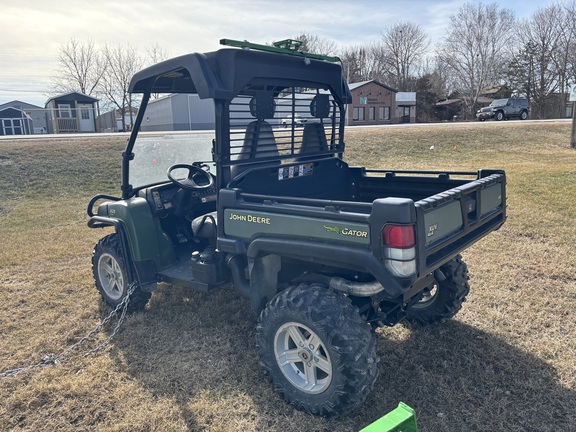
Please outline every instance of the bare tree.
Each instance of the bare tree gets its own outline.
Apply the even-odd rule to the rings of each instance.
[[[148,65],[152,65],[168,59],[168,54],[167,50],[157,43],[156,43],[146,48],[144,62]]]
[[[454,80],[450,78],[451,71],[444,62],[443,62],[436,56],[428,56],[423,59],[421,67],[420,78],[427,76],[431,78],[432,91],[439,96],[439,100],[447,98],[455,90],[450,86]]]
[[[390,84],[402,91],[409,91],[414,88],[409,88],[409,83],[415,84],[415,80],[413,75],[415,67],[422,58],[430,44],[427,35],[420,26],[406,22],[404,23],[399,23],[385,30],[382,36],[382,48],[380,52],[380,62],[385,65],[387,72],[395,79]]]
[[[567,84],[576,84],[576,40],[573,39],[569,42],[568,47],[569,48],[568,53],[566,67],[566,80]]]
[[[502,75],[509,53],[515,44],[514,31],[516,23],[514,13],[507,9],[500,9],[496,3],[487,4],[481,3],[477,4],[469,3],[461,7],[457,13],[450,18],[450,27],[447,35],[439,51],[440,60],[449,67],[463,98],[469,115],[473,115],[476,108],[477,100],[483,88],[498,81]]]
[[[525,46],[531,49],[523,51],[525,62],[529,62],[531,69],[527,72],[531,74],[528,81],[527,94],[530,98],[533,113],[540,118],[546,117],[546,113],[551,102],[551,98],[564,84],[564,78],[565,62],[562,58],[564,51],[561,47],[563,32],[562,25],[563,9],[555,4],[537,11],[530,19],[522,23],[522,33]]]
[[[348,82],[358,82],[366,80],[364,73],[365,54],[366,50],[358,46],[359,47],[350,47],[344,48],[342,52],[339,55],[342,61],[343,72]]]
[[[384,82],[386,81],[386,77],[383,72],[382,57],[381,52],[382,48],[380,43],[376,42],[368,45],[360,45],[344,48],[339,55],[342,61],[343,72],[349,82],[360,82],[373,79]]]
[[[563,5],[561,12],[559,25],[560,29],[559,48],[555,60],[560,78],[559,88],[560,88],[558,101],[559,107],[559,113],[562,114],[567,102],[567,95],[569,88],[569,84],[576,82],[574,72],[574,68],[576,61],[575,55],[576,33],[576,23],[574,19],[576,15],[576,0],[571,0]]]
[[[81,42],[73,38],[59,48],[57,60],[58,64],[56,74],[52,79],[52,94],[72,92],[79,92],[88,95],[93,95],[97,93],[102,77],[106,71],[107,63],[92,41]]]
[[[294,39],[302,42],[300,49],[301,51],[306,52],[331,56],[337,55],[338,47],[335,42],[325,38],[322,38],[314,34],[305,31],[301,31]]]
[[[106,72],[103,76],[100,87],[103,94],[110,103],[119,110],[122,116],[122,127],[126,130],[126,114],[130,115],[130,124],[133,125],[133,108],[135,102],[131,93],[128,92],[130,82],[134,74],[140,70],[142,66],[142,60],[133,47],[129,45],[107,46],[103,48],[103,55],[106,60],[107,64]]]

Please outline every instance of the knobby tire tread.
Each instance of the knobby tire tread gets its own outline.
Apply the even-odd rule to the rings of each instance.
[[[122,251],[122,247],[119,235],[114,233],[106,236],[99,240],[93,251],[92,260],[92,271],[96,283],[96,287],[105,302],[112,307],[116,307],[122,300],[123,296],[116,301],[109,299],[105,294],[99,283],[98,272],[98,259],[101,253],[106,252],[113,254],[121,267],[125,276],[125,289],[127,289],[129,282],[127,278],[126,264],[124,262]],[[136,287],[129,301],[127,312],[134,313],[143,310],[151,297],[151,293],[142,291],[140,287]]]
[[[429,307],[421,309],[412,308],[407,311],[407,318],[410,322],[421,325],[426,325],[444,321],[453,317],[459,312],[469,293],[470,289],[468,282],[469,278],[467,266],[460,255],[458,255],[439,268],[447,278],[438,284],[440,292],[435,300]]]
[[[302,284],[284,290],[274,298],[261,313],[257,328],[257,344],[265,374],[281,397],[296,408],[311,414],[332,417],[345,415],[364,402],[373,387],[378,375],[378,357],[376,353],[376,339],[369,326],[352,304],[349,298],[320,284]],[[333,348],[331,354],[334,373],[330,388],[321,394],[311,395],[298,391],[284,376],[277,364],[272,346],[276,330],[284,323],[293,320],[308,325],[320,334],[325,334],[326,339]]]

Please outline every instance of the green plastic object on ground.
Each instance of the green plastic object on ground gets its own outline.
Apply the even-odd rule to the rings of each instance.
[[[417,423],[415,410],[402,402],[400,402],[397,408],[392,411],[381,418],[360,431],[361,432],[417,432]]]

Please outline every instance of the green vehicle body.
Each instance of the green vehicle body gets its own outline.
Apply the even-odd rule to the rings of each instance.
[[[100,213],[115,220],[123,225],[127,241],[132,255],[132,259],[136,262],[154,261],[155,266],[160,269],[169,266],[177,258],[171,241],[163,230],[158,219],[153,217],[148,203],[144,198],[138,197],[134,197],[128,199],[115,202],[107,202],[101,205]]]
[[[345,297],[330,302],[350,302],[370,327],[392,326],[416,312],[435,284],[458,275],[461,289],[449,315],[456,314],[467,291],[467,272],[457,254],[503,224],[506,219],[506,178],[503,170],[481,170],[474,172],[376,170],[350,166],[344,161],[346,109],[352,98],[337,59],[302,55],[289,40],[272,48],[225,40],[226,44],[241,47],[224,49],[211,53],[186,55],[157,64],[134,75],[129,91],[143,94],[141,106],[123,157],[121,196],[97,195],[87,205],[91,228],[114,227],[121,251],[118,262],[125,263],[125,276],[146,293],[154,291],[158,282],[167,282],[206,292],[232,282],[240,294],[249,299],[253,309],[265,321],[266,311],[287,287],[300,296],[297,286],[323,287]],[[141,162],[137,142],[149,119],[146,112],[152,93],[191,94],[214,103],[214,130],[210,160],[176,160],[189,165],[188,178],[196,179],[185,187],[165,177],[141,186],[133,184],[133,172]],[[298,115],[305,120],[303,127],[282,128],[281,119]],[[357,401],[333,410],[339,415],[358,405]],[[198,180],[211,162],[217,170]],[[314,400],[302,386],[302,400]],[[304,409],[317,414],[317,408],[304,404]],[[98,279],[99,260],[93,259]]]

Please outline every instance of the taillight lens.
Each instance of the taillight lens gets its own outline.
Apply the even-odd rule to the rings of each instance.
[[[414,225],[387,225],[382,229],[383,233],[382,237],[383,241],[383,245],[394,248],[407,248],[415,246],[415,242]]]
[[[414,225],[399,225],[387,224],[382,229],[383,255],[385,259],[385,265],[392,274],[398,277],[409,277],[416,273],[416,252],[415,229]]]

